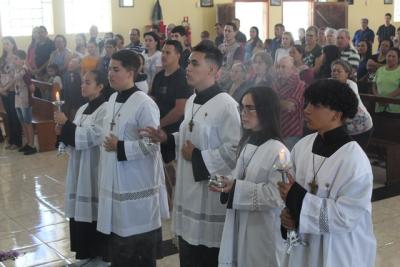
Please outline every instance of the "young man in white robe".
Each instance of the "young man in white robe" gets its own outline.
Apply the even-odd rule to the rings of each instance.
[[[233,180],[223,177],[221,180],[223,187],[210,186],[210,191],[221,192],[221,201],[227,204],[227,210],[219,256],[219,267],[245,267],[252,266],[279,267],[284,253],[284,244],[280,232],[280,214],[284,204],[279,194],[277,182],[281,180],[281,174],[276,168],[280,161],[279,154],[283,153],[290,154],[281,141],[280,122],[280,101],[277,94],[270,88],[264,87],[253,87],[248,90],[242,98],[240,105],[243,133],[239,146],[240,153],[233,175]]]
[[[293,169],[293,178],[287,183],[279,182],[280,195],[286,202],[287,209],[283,210],[281,216],[283,235],[286,229],[298,229],[300,236],[307,246],[300,245],[293,248],[290,254],[285,257],[283,266],[326,267],[349,267],[356,266],[371,267],[375,265],[376,246],[371,215],[371,199],[373,183],[373,176],[369,160],[360,146],[347,133],[344,126],[345,119],[351,119],[357,113],[358,101],[356,95],[347,85],[335,80],[320,80],[309,87],[305,93],[305,99],[308,104],[304,111],[308,128],[317,132],[301,139],[295,146],[291,154]]]
[[[110,242],[112,267],[133,266],[156,267],[156,250],[161,238],[161,216],[168,216],[168,206],[167,202],[162,161],[159,145],[150,143],[139,134],[139,129],[147,127],[158,127],[160,122],[159,115],[159,110],[153,100],[133,84],[140,64],[139,58],[134,52],[127,50],[120,50],[112,55],[110,63],[108,76],[111,87],[117,91],[112,95],[107,103],[103,131],[105,137],[101,154],[99,209],[97,229],[106,234],[111,234]]]
[[[88,103],[80,107],[77,112],[73,121],[69,121],[66,115],[62,112],[56,111],[54,115],[55,122],[57,123],[56,130],[60,137],[60,141],[68,145],[69,159],[67,173],[65,199],[65,215],[69,218],[70,234],[70,243],[71,251],[76,252],[77,266],[85,265],[89,266],[107,266],[105,262],[102,262],[102,257],[107,258],[108,254],[108,249],[107,244],[108,236],[101,233],[96,230],[98,209],[98,173],[100,154],[100,147],[102,143],[102,133],[103,121],[105,113],[105,100],[102,91],[106,83],[106,78],[104,74],[95,70],[87,73],[83,76],[82,91],[82,96],[88,99]]]
[[[168,135],[160,129],[148,128],[148,133],[154,141],[162,142],[163,158],[167,162],[177,158],[176,184],[173,211],[173,219],[172,230],[179,238],[179,254],[181,267],[213,267],[218,265],[218,256],[226,210],[225,206],[220,203],[218,194],[208,191],[208,180],[215,175],[229,175],[236,165],[236,150],[240,137],[241,127],[237,104],[230,95],[222,91],[216,83],[216,77],[222,62],[222,54],[216,47],[205,45],[199,45],[193,48],[186,71],[187,83],[195,89],[195,93],[186,101],[184,119],[180,126],[179,132]]]

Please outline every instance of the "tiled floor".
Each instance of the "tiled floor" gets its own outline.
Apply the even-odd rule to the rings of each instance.
[[[3,145],[0,145],[0,250],[16,249],[25,254],[14,261],[8,261],[0,265],[0,267],[7,266],[45,266],[52,267],[69,265],[74,262],[74,254],[69,251],[68,221],[63,217],[64,188],[67,157],[57,157],[55,152],[39,153],[32,156],[23,156],[14,151],[10,152],[3,149]],[[376,267],[383,267],[400,266],[400,196],[378,201],[373,203],[373,216],[375,231],[378,243],[378,255],[376,263]],[[158,267],[172,267],[179,266],[177,255],[172,255],[158,262]],[[172,236],[169,230],[170,222],[163,222],[164,239],[170,239]],[[375,170],[379,177],[376,186],[382,182],[380,170]]]

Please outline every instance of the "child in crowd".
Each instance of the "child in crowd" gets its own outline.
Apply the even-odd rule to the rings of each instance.
[[[57,89],[55,90],[60,91],[62,90],[62,80],[60,76],[59,69],[58,65],[54,64],[50,64],[47,68],[47,73],[49,77],[48,83],[49,82],[52,86],[52,88],[56,87]],[[43,99],[50,100],[50,101],[53,100],[52,95],[52,90],[45,90],[47,91],[43,92]]]
[[[15,86],[15,108],[20,122],[21,122],[23,133],[26,139],[26,144],[18,151],[24,153],[24,155],[30,155],[34,154],[38,151],[34,146],[34,135],[32,123],[32,105],[31,101],[34,88],[33,84],[31,82],[31,75],[25,63],[27,55],[24,50],[17,50],[15,54],[15,74],[14,78]]]

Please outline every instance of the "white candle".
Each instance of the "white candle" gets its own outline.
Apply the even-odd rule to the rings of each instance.
[[[281,149],[279,153],[279,160],[280,164],[284,165],[286,162],[286,157],[285,153],[286,154],[284,149]]]
[[[60,98],[59,93],[57,90],[55,97],[56,97],[56,101],[60,101]]]

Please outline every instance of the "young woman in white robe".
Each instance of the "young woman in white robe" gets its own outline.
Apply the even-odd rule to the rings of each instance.
[[[105,77],[98,71],[90,71],[83,76],[82,87],[82,95],[90,101],[79,108],[73,121],[69,121],[64,113],[56,111],[54,117],[57,124],[56,130],[60,136],[60,140],[68,146],[69,160],[67,173],[65,199],[65,215],[69,218],[70,224],[70,232],[71,250],[76,252],[76,258],[82,260],[81,263],[97,261],[98,266],[102,266],[101,258],[93,259],[98,256],[101,257],[106,256],[106,244],[107,236],[96,231],[98,204],[98,167],[100,151],[100,146],[102,142],[102,129],[103,119],[105,115],[105,100],[101,92],[106,82]]]
[[[297,229],[301,237],[308,245],[294,247],[291,252],[284,260],[284,266],[309,267],[351,267],[356,266],[371,267],[375,265],[376,246],[371,215],[371,200],[373,181],[373,176],[369,160],[360,146],[349,136],[344,127],[345,119],[354,117],[357,111],[358,103],[356,95],[346,84],[331,79],[321,80],[311,85],[305,92],[305,98],[308,104],[304,111],[308,128],[318,131],[316,133],[306,136],[297,143],[291,153],[293,169],[293,178],[287,183],[278,183],[281,196],[285,201],[288,209],[284,209],[281,215],[283,229]]]
[[[227,202],[227,213],[223,232],[219,257],[219,267],[243,267],[254,266],[279,267],[283,254],[284,245],[280,232],[280,220],[279,216],[284,204],[279,194],[277,184],[281,179],[281,174],[274,167],[279,161],[279,152],[283,149],[286,153],[290,153],[280,140],[280,104],[278,96],[272,89],[265,87],[255,87],[248,90],[242,98],[240,108],[243,131],[243,135],[239,144],[239,155],[233,175],[233,179],[221,178],[223,187],[210,186],[211,191],[221,192],[221,202]]]

